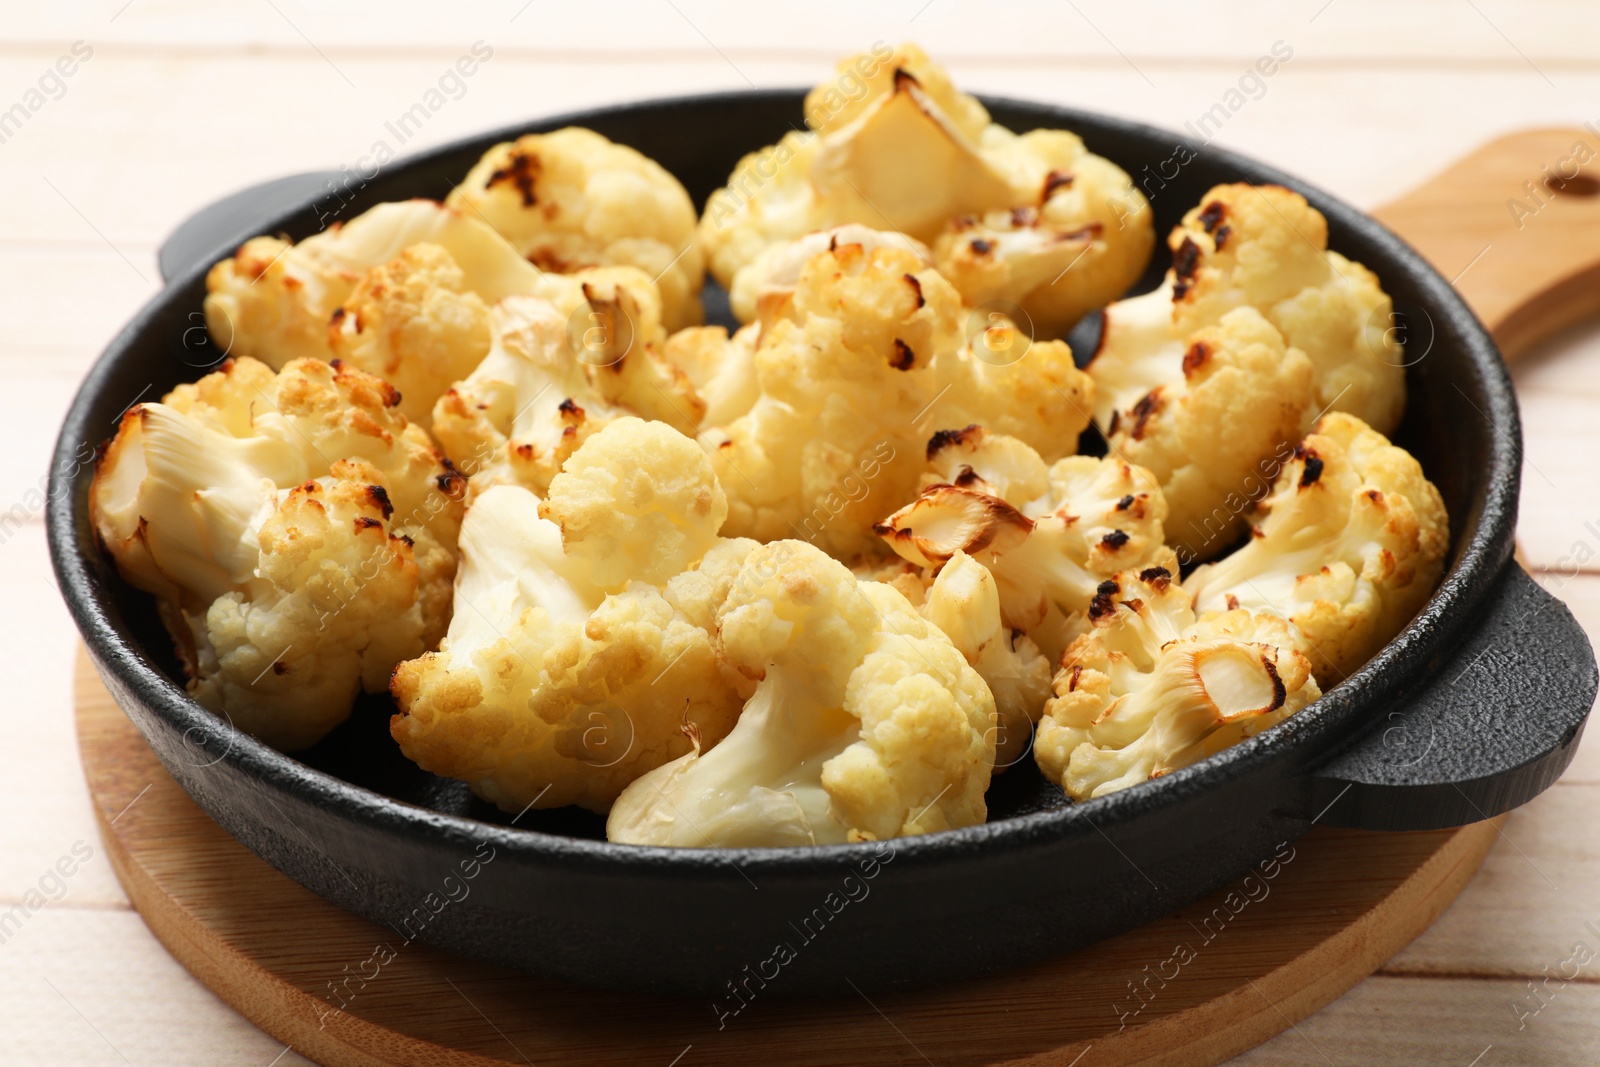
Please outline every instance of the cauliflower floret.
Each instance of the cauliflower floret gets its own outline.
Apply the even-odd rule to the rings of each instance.
[[[1077,801],[1100,796],[1182,768],[1269,727],[1321,696],[1308,661],[1296,648],[1296,636],[1281,619],[1240,610],[1195,618],[1186,593],[1166,568],[1152,568],[1118,575],[1103,584],[1091,610],[1092,629],[1067,648],[1054,681],[1054,692],[1037,727],[1034,752],[1041,771]]]
[[[1066,131],[1038,130],[1019,136],[998,132],[985,139],[985,147],[1020,156],[1024,173],[1032,160],[1042,160],[1048,167],[1031,200],[1014,202],[1009,209],[951,219],[933,247],[938,266],[970,306],[983,307],[997,303],[1019,306],[1029,319],[1033,336],[1063,337],[1083,315],[1121,296],[1142,274],[1155,241],[1149,204],[1124,170],[1087,151],[1078,137]]]
[[[573,312],[563,313],[563,303],[534,295],[504,299],[490,312],[491,340],[489,352],[473,372],[446,392],[434,407],[432,430],[446,451],[471,477],[474,492],[493,484],[520,484],[542,495],[564,462],[591,434],[622,414],[634,414],[663,421],[682,432],[693,434],[706,410],[688,377],[658,350],[647,299],[648,290],[638,290],[632,283],[649,281],[630,268],[602,268],[620,276],[582,283]],[[570,303],[573,294],[553,294]]]
[[[445,201],[448,205],[489,223],[534,265],[560,274],[594,266],[623,265],[638,267],[658,282],[662,292],[666,325],[673,330],[699,324],[704,316],[699,297],[706,265],[696,232],[695,208],[682,184],[657,163],[626,145],[616,144],[592,130],[572,127],[545,134],[532,134],[490,148]]]
[[[732,732],[708,753],[697,749],[637,779],[618,797],[607,822],[607,839],[624,843],[681,846],[750,847],[820,844],[889,838],[981,823],[987,815],[984,800],[994,759],[994,702],[982,680],[939,630],[923,619],[899,593],[884,584],[858,582],[845,567],[803,542],[779,541],[751,551],[718,614],[723,648],[731,663],[759,682]]]
[[[662,355],[667,361],[683,370],[704,406],[702,427],[724,426],[749,411],[761,393],[755,366],[755,355],[761,333],[761,325],[753,322],[729,336],[725,328],[718,326],[693,327],[672,334],[662,346]]]
[[[1160,488],[1149,472],[1115,458],[1068,457],[1048,468],[1020,442],[972,426],[963,431],[937,434],[928,446],[929,465],[935,479],[917,497],[874,528],[905,561],[934,572],[962,552],[975,557],[996,579],[1001,617],[1006,627],[1025,633],[1053,660],[1060,654],[1078,618],[1086,614],[1102,580],[1120,571],[1157,565],[1176,568],[1175,556],[1163,543],[1163,525],[1167,510]]]
[[[1284,616],[1304,635],[1304,649],[1325,681],[1341,679],[1365,662],[1408,623],[1433,592],[1441,576],[1449,542],[1448,519],[1441,497],[1414,457],[1353,416],[1335,412],[1324,417],[1283,468],[1271,492],[1252,517],[1255,537],[1224,560],[1198,568],[1187,583],[1199,611],[1238,607]]]
[[[997,585],[989,570],[965,553],[960,551],[939,570],[918,606],[922,615],[946,634],[989,688],[996,705],[995,773],[1008,769],[1026,754],[1033,727],[1051,693],[1052,665],[1026,634],[1003,627]]]
[[[1060,342],[1036,343],[1023,360],[1001,367],[984,362],[960,339],[960,299],[941,276],[904,251],[883,246],[870,253],[852,243],[816,255],[805,265],[785,315],[762,330],[754,359],[759,396],[745,415],[701,433],[730,501],[729,533],[766,540],[798,535],[843,558],[881,550],[871,532],[872,522],[914,494],[927,436],[935,427],[984,422],[1018,435],[1051,460],[1073,453],[1091,401],[1089,380],[1073,366],[1069,349]]]
[[[395,664],[434,645],[448,623],[464,482],[418,428],[407,423],[388,384],[355,369],[311,360],[293,361],[277,374],[255,360],[241,359],[164,399],[130,409],[99,463],[90,496],[92,521],[127,581],[159,597],[196,699],[269,743],[288,750],[310,746],[346,717],[359,691],[382,692]]]
[[[822,229],[853,223],[902,233],[920,242],[932,242],[959,217],[1045,207],[1043,240],[1097,226],[1101,248],[1092,248],[1067,279],[1064,260],[1048,272],[1038,252],[1007,249],[1005,279],[977,270],[958,273],[979,291],[1001,294],[1038,310],[1041,322],[1062,323],[1124,291],[1141,273],[1153,241],[1149,206],[1126,175],[1108,162],[1085,152],[1079,139],[1063,131],[1040,131],[1020,136],[993,123],[980,102],[954,88],[945,72],[914,45],[906,44],[885,55],[874,52],[841,60],[840,70],[862,88],[853,100],[842,96],[830,82],[817,87],[805,101],[810,131],[787,134],[778,144],[742,158],[725,187],[711,194],[699,230],[714,276],[738,298],[734,310],[742,316],[755,313],[734,279],[768,247]],[[1042,257],[1055,264],[1054,250]]]
[[[1298,194],[1278,186],[1235,184],[1214,187],[1168,236],[1174,260],[1164,291],[1171,300],[1170,324],[1164,332],[1157,328],[1155,310],[1124,301],[1106,309],[1106,337],[1109,344],[1119,316],[1130,312],[1139,320],[1106,355],[1114,362],[1133,363],[1142,357],[1136,347],[1183,346],[1197,329],[1218,323],[1233,309],[1252,306],[1282,333],[1285,345],[1305,353],[1313,367],[1313,395],[1296,437],[1308,431],[1313,418],[1328,410],[1353,413],[1386,434],[1397,428],[1405,403],[1404,357],[1391,326],[1392,303],[1369,270],[1327,249],[1327,221]]]
[[[465,276],[448,252],[438,245],[424,242],[405,249],[397,258],[368,272],[330,319],[328,349],[331,356],[380,377],[400,390],[400,410],[411,421],[428,428],[435,402],[453,383],[467,377],[487,354],[490,344],[489,308],[482,298],[465,288]]]
[[[578,448],[551,482],[548,499],[539,506],[540,516],[557,524],[569,555],[589,565],[590,580],[602,588],[615,589],[637,579],[659,587],[685,568],[683,561],[700,559],[713,544],[728,512],[726,497],[711,470],[710,461],[693,440],[663,424],[625,416],[610,424],[594,447]]]
[[[541,274],[486,224],[432,201],[419,199],[379,205],[341,226],[337,225],[294,245],[275,237],[256,237],[244,243],[235,255],[216,263],[206,277],[205,321],[216,344],[232,356],[251,356],[277,369],[292,359],[306,357],[332,360],[329,322],[368,272],[395,261],[406,249],[423,242],[437,246],[447,253],[461,273],[459,292],[471,292],[490,305],[508,295],[536,291]]]
[[[458,609],[439,651],[398,665],[390,686],[400,709],[390,730],[406,755],[431,772],[467,781],[478,795],[509,811],[576,804],[603,813],[630,780],[690,750],[686,729],[710,746],[730,730],[742,703],[707,620],[709,599],[731,586],[731,574],[749,543],[714,541],[723,512],[711,466],[693,442],[660,425],[630,418],[608,424],[576,451],[544,502],[520,486],[489,486],[471,504],[461,531],[462,569],[455,589]],[[593,521],[607,510],[614,517],[610,526]]]
[[[1307,432],[1314,417],[1329,410],[1354,414],[1385,435],[1397,429],[1405,406],[1405,359],[1392,326],[1392,302],[1370,270],[1327,249],[1327,221],[1298,194],[1281,187],[1237,184],[1214,187],[1168,239],[1174,254],[1174,325],[1180,336],[1219,319],[1232,308],[1249,305],[1262,312],[1282,333],[1286,344],[1307,354],[1315,370],[1315,395],[1301,432]]]
[[[1285,347],[1281,334],[1252,307],[1239,307],[1225,314],[1216,325],[1197,329],[1184,345],[1167,336],[1169,299],[1164,288],[1108,308],[1102,346],[1089,369],[1096,382],[1096,420],[1104,428],[1112,452],[1149,470],[1159,480],[1169,509],[1166,535],[1184,563],[1217,555],[1242,533],[1249,504],[1260,497],[1300,430],[1313,398],[1314,370],[1308,358],[1297,349]]]
[[[740,268],[734,277],[729,291],[730,307],[739,321],[767,323],[785,314],[805,265],[818,253],[835,250],[841,244],[856,244],[869,253],[881,247],[898,248],[916,257],[925,268],[935,266],[933,256],[923,243],[898,232],[880,230],[858,223],[848,223],[772,244],[761,251],[751,262]]]

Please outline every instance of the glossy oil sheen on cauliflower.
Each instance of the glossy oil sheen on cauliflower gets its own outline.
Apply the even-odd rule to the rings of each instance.
[[[546,134],[532,134],[491,147],[448,197],[445,203],[490,224],[527,258],[544,270],[564,274],[595,266],[634,266],[646,272],[662,289],[664,320],[671,331],[702,322],[700,297],[705,265],[696,230],[696,212],[684,187],[660,165],[628,146],[617,144],[589,129],[570,127]]]
[[[1251,517],[1255,534],[1246,546],[1220,561],[1197,569],[1187,584],[1201,612],[1240,605],[1254,612],[1280,614],[1298,627],[1319,677],[1331,685],[1355,670],[1404,627],[1431,595],[1440,578],[1449,541],[1448,520],[1440,495],[1413,457],[1353,416],[1336,413],[1325,416],[1287,462],[1271,493]]]
[[[490,311],[490,350],[474,371],[443,394],[433,410],[433,432],[447,452],[471,477],[474,490],[492,484],[519,484],[542,494],[565,461],[593,433],[617,417],[630,414],[665,422],[683,433],[694,434],[706,408],[687,375],[663,354],[657,306],[648,279],[632,268],[598,268],[596,280],[585,282],[567,312],[562,301],[534,296],[506,298]]]
[[[1087,377],[1074,367],[1069,348],[1062,342],[1034,342],[1021,359],[1001,365],[982,360],[962,338],[960,298],[940,275],[903,250],[882,246],[871,252],[850,243],[808,259],[781,315],[762,330],[753,358],[758,395],[744,415],[700,434],[730,500],[729,534],[765,540],[793,537],[808,540],[842,558],[881,550],[871,525],[915,493],[927,437],[935,428],[980,422],[1022,439],[1051,461],[1074,452],[1091,403]]]
[[[803,542],[779,541],[751,551],[717,616],[728,661],[758,683],[732,732],[711,750],[695,750],[637,779],[619,797],[608,818],[607,839],[623,843],[680,846],[749,847],[821,844],[890,838],[982,823],[994,752],[994,703],[985,684],[940,631],[922,618],[898,591],[877,582],[859,582],[844,566]]]
[[[293,361],[277,374],[255,360],[241,359],[155,403],[132,408],[100,461],[90,496],[92,521],[127,581],[159,597],[198,701],[269,743],[286,750],[307,747],[344,719],[359,691],[382,692],[395,664],[434,645],[448,620],[463,481],[418,428],[407,423],[388,384],[357,370],[314,360]]]
[[[731,292],[742,292],[736,276],[768,247],[815,231],[851,223],[903,233],[920,242],[941,241],[939,263],[971,304],[999,298],[1022,306],[1043,325],[1058,330],[1126,290],[1139,277],[1153,242],[1149,204],[1123,171],[1084,150],[1078,137],[1065,131],[1037,131],[1019,136],[992,122],[980,102],[956,89],[945,72],[913,44],[842,59],[839,69],[860,91],[845,97],[829,82],[812,91],[805,104],[809,131],[791,133],[776,145],[743,158],[725,186],[710,197],[699,230],[714,274]],[[745,315],[753,310],[742,300],[734,310]]]
[[[707,625],[750,543],[717,540],[727,506],[705,457],[693,441],[658,423],[622,417],[591,437],[570,459],[543,501],[520,486],[495,485],[475,497],[461,531],[462,568],[455,589],[456,612],[439,651],[399,664],[390,686],[399,707],[390,730],[408,757],[434,773],[467,781],[478,795],[509,811],[577,804],[603,813],[630,780],[690,750],[686,729],[711,746],[730,730],[741,706],[738,687],[723,666],[719,642]]]
[[[1092,629],[1068,647],[1054,680],[1054,693],[1038,725],[1034,753],[1041,771],[1077,801],[1100,796],[1182,768],[1267,728],[1311,703],[1321,694],[1305,656],[1295,649],[1295,637],[1282,619],[1241,610],[1195,618],[1186,593],[1166,568],[1151,568],[1139,573],[1124,573],[1104,582],[1091,610]]]
[[[962,552],[982,563],[996,579],[1001,617],[1008,628],[1027,634],[1052,660],[1061,653],[1077,619],[1085,615],[1102,581],[1119,571],[1157,565],[1176,567],[1172,551],[1163,544],[1164,499],[1150,473],[1114,458],[1069,457],[1049,466],[1021,441],[971,425],[964,430],[936,434],[927,447],[929,471],[921,494],[875,527],[877,533],[903,559],[932,574]]]

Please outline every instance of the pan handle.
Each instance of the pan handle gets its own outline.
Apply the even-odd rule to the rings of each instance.
[[[158,250],[158,266],[164,282],[170,282],[202,263],[211,263],[232,253],[244,240],[261,233],[263,224],[287,210],[311,200],[344,178],[340,172],[328,171],[289,175],[245,188],[210,204],[181,222],[168,236]]]
[[[1464,825],[1496,816],[1523,804],[1553,784],[1573,758],[1600,681],[1594,653],[1583,630],[1566,606],[1534,581],[1519,564],[1511,561],[1480,607],[1481,620],[1421,686],[1376,720],[1369,730],[1313,771],[1312,810],[1322,824],[1380,830],[1428,830]]]

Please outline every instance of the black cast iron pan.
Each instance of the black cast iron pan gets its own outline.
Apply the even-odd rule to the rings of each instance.
[[[934,983],[1056,954],[1142,923],[1231,880],[1315,823],[1389,830],[1431,829],[1474,822],[1519,806],[1552,784],[1572,757],[1597,688],[1594,655],[1574,618],[1511,560],[1520,468],[1520,428],[1512,388],[1491,338],[1455,292],[1415,251],[1370,218],[1268,166],[1146,126],[1047,105],[988,99],[995,119],[1013,128],[1066,127],[1145,185],[1162,235],[1216,182],[1277,182],[1300,190],[1328,219],[1332,247],[1374,269],[1400,309],[1432,336],[1408,350],[1410,405],[1398,440],[1418,456],[1448,505],[1453,537],[1447,578],[1420,616],[1364,668],[1287,722],[1202,763],[1105,798],[1073,806],[1026,761],[995,781],[988,825],[877,845],[738,851],[669,850],[606,844],[598,817],[559,810],[509,818],[403,760],[387,735],[388,702],[374,698],[317,748],[287,757],[239,734],[188,699],[149,599],[120,582],[87,521],[85,450],[108,437],[128,403],[198,377],[220,360],[200,316],[205,267],[253,234],[283,232],[298,240],[384,200],[443,196],[489,145],[524,132],[585,125],[658,159],[702,202],[743,155],[802,123],[800,91],[762,91],[673,99],[576,114],[474,137],[368,173],[298,176],[209,207],[162,249],[167,287],[112,341],[77,395],[59,439],[47,518],[54,563],[65,596],[106,684],[177,780],[230,834],[312,890],[405,936],[542,975],[617,987],[722,997],[785,943],[793,949],[767,993],[825,993]],[[1165,264],[1158,257],[1144,283],[1153,286]]]

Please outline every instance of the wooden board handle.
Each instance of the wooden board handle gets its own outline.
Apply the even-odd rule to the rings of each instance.
[[[1410,242],[1453,283],[1495,336],[1507,361],[1514,361],[1548,336],[1600,312],[1600,163],[1600,126],[1518,131],[1483,145],[1405,195],[1372,213]]]

